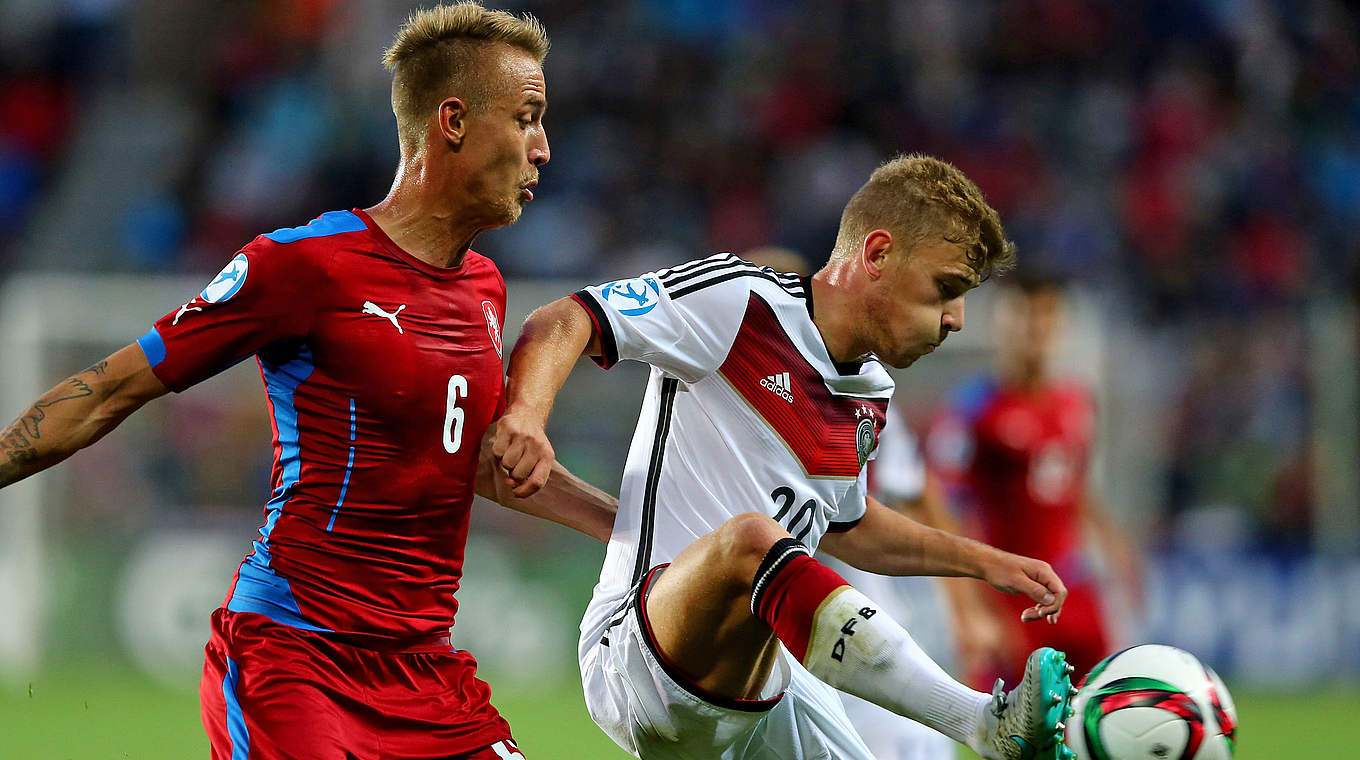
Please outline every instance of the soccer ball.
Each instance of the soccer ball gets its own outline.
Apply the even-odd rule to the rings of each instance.
[[[1219,676],[1190,653],[1170,646],[1151,644],[1129,648],[1108,657],[1096,665],[1080,684],[1072,705],[1075,712],[1068,722],[1067,741],[1080,760],[1228,760],[1233,756],[1237,718],[1234,702]]]

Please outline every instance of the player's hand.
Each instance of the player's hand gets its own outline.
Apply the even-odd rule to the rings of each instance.
[[[1020,616],[1023,623],[1045,619],[1055,625],[1068,592],[1061,579],[1047,562],[994,549],[995,553],[986,564],[982,578],[995,588],[1006,593],[1023,593],[1036,602],[1035,606],[1025,609]]]
[[[546,435],[543,423],[533,415],[508,411],[497,421],[492,453],[504,473],[506,485],[512,488],[512,492],[516,497],[525,498],[535,493],[546,484],[555,460],[555,452]]]

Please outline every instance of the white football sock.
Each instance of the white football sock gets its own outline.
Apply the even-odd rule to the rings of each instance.
[[[919,647],[906,630],[869,598],[848,585],[830,595],[818,609],[803,665],[814,675],[830,685],[930,727],[977,750],[981,736],[988,728],[990,695],[971,689],[955,680]]]

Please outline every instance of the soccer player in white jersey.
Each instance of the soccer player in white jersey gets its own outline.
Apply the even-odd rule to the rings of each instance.
[[[599,584],[582,623],[579,653],[588,711],[621,747],[642,758],[873,758],[846,718],[836,688],[928,725],[989,758],[1060,758],[1071,685],[1063,655],[1051,649],[1035,650],[1016,689],[979,693],[950,678],[879,605],[810,555],[817,547],[863,570],[890,575],[972,576],[1034,600],[1022,618],[1056,620],[1067,590],[1048,564],[923,526],[866,497],[864,466],[874,451],[894,385],[883,366],[907,367],[963,325],[965,292],[1015,258],[996,213],[957,168],[926,156],[905,156],[881,166],[847,204],[834,250],[826,266],[810,278],[783,276],[724,254],[581,291],[537,310],[525,324],[508,372],[508,404],[492,447],[510,483],[542,483],[555,456],[543,430],[555,395],[581,354],[607,367],[621,359],[645,360],[653,369],[623,477],[619,508]]]
[[[890,577],[864,572],[828,556],[822,560],[911,631],[912,636],[928,655],[955,673],[969,673],[978,661],[986,661],[1005,648],[1001,639],[1003,629],[970,580],[958,578]],[[959,533],[957,522],[949,512],[941,484],[928,472],[915,435],[900,414],[893,414],[881,434],[876,457],[870,462],[868,472],[869,492],[881,503],[931,527]],[[955,744],[939,732],[852,695],[841,694],[848,718],[877,760],[942,760],[956,756]]]
[[[879,603],[887,613],[910,630],[913,638],[927,655],[955,674],[971,674],[1011,653],[1004,640],[1002,624],[980,594],[973,580],[964,578],[892,577],[861,571],[823,553],[818,557],[859,591]],[[867,471],[869,493],[881,503],[926,525],[958,534],[963,532],[947,505],[943,484],[928,471],[918,440],[902,415],[890,413]],[[956,756],[956,744],[941,733],[850,694],[840,694],[849,720],[877,760],[942,760]],[[781,272],[812,273],[807,262],[797,251],[777,246],[762,246],[740,253],[746,261]]]

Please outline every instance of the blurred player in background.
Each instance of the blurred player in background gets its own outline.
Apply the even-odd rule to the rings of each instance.
[[[1092,395],[1079,381],[1057,376],[1054,365],[1066,316],[1062,281],[1043,273],[1020,270],[1001,281],[995,309],[996,370],[967,381],[956,390],[944,414],[932,424],[927,447],[931,465],[958,486],[957,491],[980,539],[1004,549],[1045,559],[1062,575],[1070,590],[1060,623],[1040,630],[1010,622],[1022,608],[999,596],[995,601],[1008,612],[1000,617],[1013,629],[1006,640],[1015,643],[1011,655],[977,674],[982,683],[994,676],[1011,677],[1023,663],[1023,654],[1031,647],[1045,645],[1063,648],[1080,675],[1112,651],[1085,537],[1088,533],[1135,605],[1141,598],[1141,566],[1131,538],[1117,527],[1092,492],[1089,472],[1097,415]]]
[[[1048,565],[920,525],[866,495],[865,464],[875,451],[894,383],[880,362],[906,368],[963,326],[964,295],[990,272],[1007,268],[1015,256],[995,213],[972,182],[951,165],[923,156],[903,156],[882,165],[846,204],[834,250],[823,269],[810,278],[784,275],[725,253],[581,291],[537,310],[527,319],[510,362],[507,411],[498,426],[494,451],[516,481],[544,472],[553,455],[543,429],[556,394],[582,354],[608,368],[621,359],[645,360],[653,368],[623,478],[619,513],[594,598],[584,615],[579,652],[587,706],[593,718],[621,747],[642,758],[873,758],[845,715],[836,688],[927,724],[989,758],[1057,758],[1066,753],[1060,739],[1071,687],[1060,652],[1035,650],[1022,680],[1012,691],[974,692],[945,673],[881,607],[811,555],[818,547],[868,572],[973,576],[1026,598],[1025,620],[1053,619],[1061,608],[1066,590]]]
[[[254,354],[261,368],[274,426],[273,494],[252,553],[242,562],[221,608],[214,612],[199,696],[214,758],[325,760],[364,757],[501,759],[521,757],[469,653],[452,649],[450,638],[473,492],[605,539],[612,524],[614,500],[562,472],[531,501],[518,501],[482,446],[484,434],[503,408],[502,330],[506,287],[494,263],[469,249],[478,232],[515,222],[550,154],[544,129],[546,33],[536,19],[489,11],[470,2],[418,12],[401,29],[383,61],[393,73],[392,101],[402,156],[388,197],[370,209],[327,212],[307,225],[262,235],[246,245],[202,292],[158,321],[145,336],[49,391],[2,434],[0,487],[50,466],[103,436],[143,404],[171,390],[179,392]]]
[[[884,611],[905,626],[925,653],[948,670],[958,673],[973,673],[1011,651],[1002,638],[1004,632],[992,609],[982,600],[972,580],[923,577],[891,577],[862,571],[823,553],[818,557],[858,590],[881,604]],[[959,534],[959,526],[948,510],[942,485],[927,469],[915,436],[901,413],[891,406],[875,457],[867,466],[869,493],[887,507],[928,526]],[[847,716],[877,760],[935,760],[955,756],[957,744],[941,733],[851,694],[841,693]],[[806,259],[793,250],[776,245],[749,249],[741,257],[754,264],[800,275],[810,274]]]

